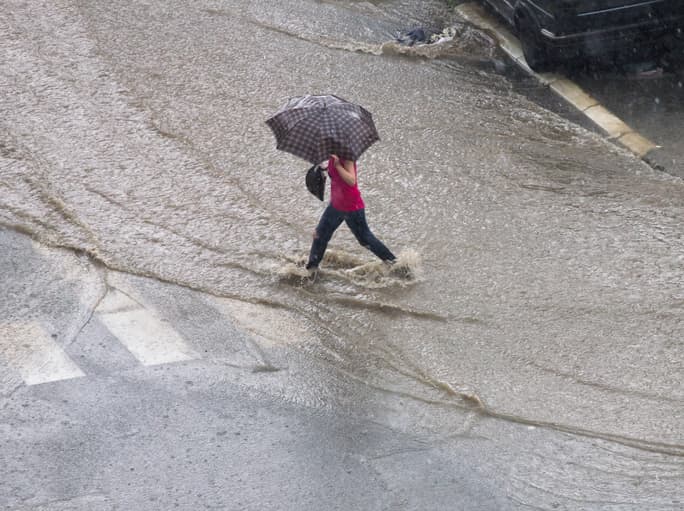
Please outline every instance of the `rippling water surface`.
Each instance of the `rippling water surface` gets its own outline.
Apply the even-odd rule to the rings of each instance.
[[[440,2],[249,1],[21,2],[4,2],[0,67],[0,224],[31,234],[43,243],[85,251],[112,269],[148,276],[248,303],[272,306],[296,314],[316,338],[300,345],[307,356],[323,360],[361,382],[425,402],[609,440],[654,452],[682,456],[682,340],[684,336],[684,183],[654,171],[610,143],[533,104],[515,92],[510,81],[481,63],[498,57],[485,35],[470,38],[483,46],[456,44],[437,59],[395,54],[386,43],[398,31],[418,25],[439,28],[456,21]],[[372,230],[415,271],[411,281],[389,273],[358,245],[344,227],[337,232],[320,279],[313,285],[299,279],[293,266],[307,254],[313,229],[324,207],[302,187],[306,164],[276,150],[265,120],[290,95],[331,92],[360,103],[373,112],[382,139],[359,162],[359,178]],[[449,430],[452,417],[436,413],[431,426]]]

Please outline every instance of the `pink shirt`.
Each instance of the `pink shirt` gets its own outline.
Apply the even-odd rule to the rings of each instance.
[[[331,157],[328,162],[328,172],[331,182],[331,206],[337,210],[349,212],[364,209],[365,206],[358,188],[357,165],[354,161],[354,173],[357,178],[355,183],[352,187],[344,181],[336,169],[333,159]],[[340,159],[340,164],[344,166],[344,161]]]

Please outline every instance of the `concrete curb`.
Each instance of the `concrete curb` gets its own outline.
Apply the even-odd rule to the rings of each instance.
[[[522,70],[533,76],[582,113],[604,132],[606,136],[629,150],[634,154],[648,163],[647,155],[660,147],[641,135],[604,107],[596,100],[575,83],[561,75],[553,73],[536,73],[530,69],[524,58],[520,42],[507,26],[490,16],[480,5],[473,3],[466,3],[456,6],[456,12],[469,22],[481,28],[491,31],[497,39],[502,49]]]

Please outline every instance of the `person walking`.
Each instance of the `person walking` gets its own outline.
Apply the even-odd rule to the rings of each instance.
[[[343,160],[333,153],[328,160],[328,172],[331,184],[331,198],[330,203],[326,208],[314,232],[312,244],[306,268],[315,274],[319,265],[322,260],[328,244],[335,231],[344,220],[360,244],[368,249],[383,261],[394,262],[397,258],[381,241],[377,239],[368,227],[365,215],[365,205],[360,193],[357,180],[357,162],[350,160]]]

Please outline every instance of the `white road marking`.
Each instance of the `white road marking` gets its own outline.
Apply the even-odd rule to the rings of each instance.
[[[0,323],[0,355],[6,360],[10,367],[15,368],[27,385],[34,385],[85,376],[84,374],[47,332],[39,324],[32,322],[24,323]]]
[[[178,333],[169,325],[161,320],[153,313],[120,291],[112,289],[96,309],[96,315],[114,336],[118,338],[134,356],[144,365],[148,366],[196,359],[200,357],[189,347]]]

